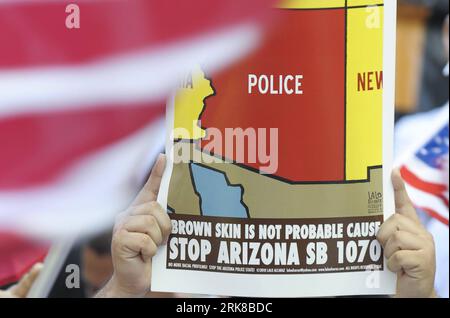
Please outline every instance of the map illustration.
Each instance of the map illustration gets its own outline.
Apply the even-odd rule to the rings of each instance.
[[[380,0],[310,0],[287,0],[276,11],[284,17],[266,36],[258,49],[228,69],[216,74],[206,74],[200,65],[187,74],[174,97],[174,153],[189,159],[174,163],[169,187],[168,208],[174,214],[245,218],[313,218],[352,217],[382,215],[382,128],[383,62],[383,16],[384,2]],[[244,151],[239,151],[237,143],[229,144],[230,131],[244,131],[242,142]],[[272,151],[277,153],[275,172],[268,168],[268,154]],[[269,134],[272,128],[277,130],[276,148]],[[301,85],[292,86],[295,78],[301,80]],[[215,139],[215,147],[211,146],[211,139]],[[271,86],[265,90],[264,83]]]

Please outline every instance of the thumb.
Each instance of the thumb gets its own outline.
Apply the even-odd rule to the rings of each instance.
[[[166,158],[164,154],[160,154],[157,159],[153,167],[149,178],[146,183],[137,196],[134,201],[132,205],[139,205],[144,203],[151,202],[156,200],[158,195],[161,182],[165,167],[166,163]]]
[[[399,169],[394,169],[392,173],[392,184],[394,189],[395,203],[396,212],[405,216],[415,221],[419,222],[419,220],[415,209],[408,195],[404,181],[402,177]]]
[[[24,275],[18,283],[10,288],[10,292],[16,297],[21,298],[25,298],[27,295],[31,287],[35,281],[39,274],[43,266],[42,263],[36,263],[28,273]]]

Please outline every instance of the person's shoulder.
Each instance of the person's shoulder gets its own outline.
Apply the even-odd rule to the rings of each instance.
[[[415,127],[414,130],[416,131],[422,126],[428,126],[432,122],[433,122],[436,117],[440,117],[443,113],[448,112],[449,106],[448,103],[443,106],[434,109],[429,111],[417,113],[416,114],[408,115],[402,118],[397,122],[396,127],[396,133],[403,130],[409,130],[413,127]]]
[[[402,118],[396,123],[395,128],[395,152],[396,156],[400,155],[407,148],[425,132],[429,130],[431,125],[435,122],[436,118],[441,117],[444,113],[448,117],[449,106],[448,101],[445,105],[426,112],[422,112],[411,115],[408,115]]]

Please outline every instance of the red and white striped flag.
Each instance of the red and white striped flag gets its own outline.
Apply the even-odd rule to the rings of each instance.
[[[188,71],[191,65],[201,63],[204,68],[213,71],[225,66],[250,50],[257,44],[262,27],[270,13],[273,0],[233,0],[221,1],[199,0],[182,1],[140,0],[80,0],[76,1],[42,0],[0,0],[0,285],[15,281],[46,253],[46,246],[15,235],[10,231],[40,238],[55,238],[92,232],[113,222],[113,215],[126,206],[137,190],[141,176],[151,163],[152,158],[163,148],[165,138],[164,121],[165,99],[176,83],[179,75]],[[70,15],[74,19],[78,18],[79,26],[70,29],[66,23]]]
[[[41,237],[54,237],[96,230],[127,204],[136,191],[139,183],[133,180],[163,147],[165,136],[163,119],[165,99],[176,83],[179,74],[186,72],[192,64],[200,64],[211,71],[225,66],[250,50],[257,44],[263,23],[269,15],[273,0],[234,0],[220,1],[200,0],[182,1],[140,0],[75,0],[79,10],[79,28],[67,28],[66,18],[77,10],[66,12],[68,1],[46,0],[0,0],[0,229],[14,230]]]
[[[18,281],[35,263],[43,260],[47,253],[48,245],[42,242],[27,239],[14,233],[0,233],[0,287]]]
[[[434,121],[429,122],[429,130],[424,134],[423,139],[418,141],[413,151],[409,151],[409,155],[400,166],[401,173],[406,183],[408,192],[415,206],[448,226],[449,222],[449,120],[448,107],[444,107],[440,112]]]

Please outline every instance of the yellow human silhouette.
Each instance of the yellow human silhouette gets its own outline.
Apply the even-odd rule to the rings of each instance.
[[[204,138],[206,135],[206,131],[200,127],[199,120],[200,115],[204,107],[204,101],[207,97],[212,95],[214,92],[209,79],[207,79],[203,71],[197,65],[186,77],[183,81],[181,87],[177,90],[174,101],[174,139],[190,139],[194,140]]]

